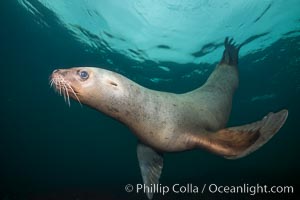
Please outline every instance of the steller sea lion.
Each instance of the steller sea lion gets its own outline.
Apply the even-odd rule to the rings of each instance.
[[[270,113],[257,122],[233,127],[225,128],[227,122],[230,115],[233,95],[239,83],[238,72],[238,53],[241,46],[234,45],[232,41],[226,38],[224,43],[225,49],[221,60],[204,85],[192,91],[182,94],[177,94],[152,90],[146,88],[117,73],[99,68],[87,67],[79,67],[67,69],[59,69],[52,72],[50,84],[64,96],[68,103],[70,103],[70,97],[80,102],[112,117],[127,125],[138,138],[140,142],[137,147],[137,154],[144,184],[148,186],[158,184],[163,165],[163,152],[177,152],[195,149],[204,149],[229,159],[241,158],[255,151],[269,140],[284,124],[288,115],[288,110],[282,110],[276,113]],[[153,193],[147,192],[148,199],[153,198]]]

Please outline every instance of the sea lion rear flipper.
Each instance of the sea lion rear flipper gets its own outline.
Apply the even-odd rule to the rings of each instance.
[[[276,113],[270,113],[261,120],[260,121],[245,125],[223,129],[211,134],[208,134],[199,138],[198,139],[198,145],[212,152],[225,157],[229,159],[235,159],[243,157],[255,151],[256,150],[272,138],[272,136],[278,132],[285,122],[288,115],[288,110],[282,110]]]
[[[149,187],[152,185],[157,184],[159,183],[159,179],[162,171],[163,165],[163,155],[157,152],[151,148],[141,143],[140,142],[137,146],[137,154],[140,168],[144,184]],[[149,192],[148,193],[146,189],[148,199],[152,199],[153,195],[153,193]]]
[[[230,65],[233,66],[237,66],[238,62],[238,54],[241,47],[241,45],[236,45],[233,43],[233,39],[228,40],[230,39],[227,37],[226,37],[224,42],[225,50],[224,50],[222,58],[219,64],[219,65],[224,64]]]

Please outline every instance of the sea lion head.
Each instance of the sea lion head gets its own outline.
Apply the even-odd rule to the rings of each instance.
[[[104,110],[98,106],[102,107],[112,102],[116,97],[121,95],[123,91],[122,85],[120,80],[121,76],[113,72],[104,69],[91,67],[75,67],[77,68],[63,69],[57,69],[53,71],[50,77],[50,84],[60,95],[64,96],[66,102],[70,105],[70,97],[76,100],[80,103],[83,103],[91,107]]]

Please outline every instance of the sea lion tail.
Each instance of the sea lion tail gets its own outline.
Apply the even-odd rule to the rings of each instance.
[[[216,154],[223,156],[228,159],[235,159],[243,157],[253,152],[258,149],[272,138],[272,136],[276,134],[286,121],[288,114],[288,110],[282,110],[276,113],[270,113],[261,120],[253,123],[236,127],[232,127],[220,130],[212,134],[208,134],[200,139],[200,141],[198,137],[198,145]]]
[[[237,45],[234,43],[232,38],[230,39],[227,37],[226,37],[224,42],[225,50],[224,50],[222,58],[219,64],[219,65],[224,64],[226,64],[232,66],[237,66],[238,64],[238,54],[240,49],[242,45]]]

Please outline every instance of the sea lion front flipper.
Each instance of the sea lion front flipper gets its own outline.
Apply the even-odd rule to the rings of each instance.
[[[270,113],[261,120],[250,124],[222,129],[214,133],[208,134],[203,134],[199,135],[196,139],[198,146],[206,149],[214,153],[225,157],[229,159],[235,159],[243,157],[255,151],[272,138],[272,136],[276,134],[286,121],[288,114],[288,110],[282,110],[276,113]]]
[[[151,148],[141,143],[140,142],[137,146],[137,155],[141,172],[144,184],[149,187],[152,185],[157,184],[159,183],[159,179],[162,171],[163,165],[163,155],[157,152]],[[152,199],[153,195],[154,194],[150,192],[146,192],[148,199]]]

